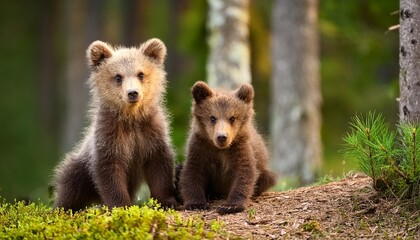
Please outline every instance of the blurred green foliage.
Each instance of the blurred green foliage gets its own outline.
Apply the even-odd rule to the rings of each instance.
[[[355,167],[355,163],[341,158],[338,152],[342,145],[341,138],[345,133],[351,117],[358,113],[362,114],[371,111],[382,112],[391,123],[397,121],[398,105],[396,99],[399,95],[398,80],[398,52],[399,38],[398,31],[389,32],[388,28],[399,23],[398,12],[399,8],[398,1],[368,1],[358,0],[349,2],[339,1],[320,1],[319,26],[321,37],[321,70],[323,102],[322,112],[323,118],[323,125],[322,134],[326,161],[324,172],[334,172],[338,174],[342,171],[349,171]],[[397,14],[393,14],[396,10]]]
[[[40,125],[40,113],[37,100],[38,89],[37,82],[38,69],[36,64],[38,51],[37,41],[40,37],[37,31],[37,18],[41,17],[42,11],[41,6],[34,1],[14,1],[12,2],[2,2],[0,9],[0,30],[1,34],[0,41],[1,52],[0,57],[0,74],[1,78],[0,97],[0,194],[5,195],[10,199],[15,198],[24,198],[40,196],[46,197],[47,191],[46,185],[52,173],[51,168],[56,161],[57,155],[57,139],[46,131],[47,126]]]
[[[25,198],[47,200],[47,184],[51,178],[53,168],[63,155],[60,145],[65,107],[65,89],[64,78],[66,66],[66,32],[68,28],[64,20],[72,13],[66,12],[67,1],[40,0],[36,1],[17,0],[0,2],[0,74],[2,78],[0,92],[0,192],[6,199]],[[398,76],[398,31],[388,32],[387,28],[398,23],[398,15],[390,15],[399,9],[398,1],[367,1],[363,0],[345,1],[321,0],[319,6],[319,24],[321,51],[321,70],[323,101],[323,126],[322,131],[325,160],[324,172],[336,176],[353,169],[353,165],[337,153],[342,144],[341,138],[345,133],[351,116],[371,110],[382,112],[393,123],[397,118]],[[179,1],[162,0],[142,2],[144,8],[134,15],[141,18],[141,23],[129,23],[140,28],[138,35],[129,35],[139,42],[158,36],[167,44],[169,52],[166,64],[169,82],[167,100],[168,109],[172,115],[172,137],[178,153],[177,160],[182,162],[191,106],[190,89],[194,81],[206,79],[206,61],[208,50],[206,40],[206,17],[208,8],[206,1],[183,0]],[[270,58],[270,39],[271,13],[273,0],[261,1],[253,0],[250,9],[250,35],[253,84],[256,91],[255,103],[259,128],[268,137],[270,96],[269,91],[271,71]],[[121,35],[126,15],[128,1],[105,0],[95,2],[101,4],[102,24],[102,40],[115,44],[125,44]],[[45,122],[45,114],[42,110],[44,102],[39,100],[45,93],[40,90],[43,85],[42,71],[53,71],[54,83],[49,91],[55,97],[51,99],[54,109]],[[44,39],[49,34],[54,35],[51,46],[53,59],[51,65],[40,67],[41,57],[45,55]],[[53,32],[46,31],[45,24],[53,24]]]

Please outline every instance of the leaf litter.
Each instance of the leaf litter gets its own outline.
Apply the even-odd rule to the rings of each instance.
[[[210,202],[210,209],[206,211],[182,211],[181,214],[185,216],[197,216],[208,222],[215,220],[222,220],[231,238],[258,239],[357,239],[363,238],[372,239],[420,239],[420,201],[413,200],[409,202],[396,199],[389,199],[381,198],[373,188],[371,179],[364,174],[354,173],[339,181],[319,186],[311,186],[283,192],[267,192],[256,198],[253,198],[245,212],[228,215],[220,215],[215,211],[220,201]]]

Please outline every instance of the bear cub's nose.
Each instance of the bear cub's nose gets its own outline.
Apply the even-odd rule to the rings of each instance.
[[[218,142],[222,143],[226,142],[227,138],[225,135],[221,135],[217,136],[217,138]]]
[[[128,94],[129,103],[130,102],[134,102],[138,101],[138,95],[139,95],[137,91],[135,90],[129,90],[127,94]]]

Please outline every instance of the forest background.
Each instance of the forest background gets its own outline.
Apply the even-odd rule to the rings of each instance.
[[[48,201],[48,186],[54,167],[82,136],[88,101],[88,88],[86,84],[88,73],[85,57],[85,50],[92,41],[99,39],[115,45],[133,46],[153,37],[158,37],[166,43],[169,52],[166,64],[168,83],[167,105],[172,117],[172,138],[177,151],[177,160],[182,161],[190,113],[191,99],[190,88],[196,80],[206,80],[206,63],[208,55],[207,37],[208,33],[206,26],[208,6],[206,1],[185,0],[175,1],[96,0],[86,1],[47,0],[29,1],[18,0],[0,2],[0,77],[0,195],[10,201],[15,198]],[[346,1],[320,0],[318,8],[318,27],[320,39],[320,49],[322,104],[322,130],[323,162],[320,176],[327,174],[338,176],[357,168],[352,159],[345,159],[339,152],[343,143],[342,138],[348,129],[350,118],[356,114],[371,111],[381,112],[389,122],[394,123],[398,118],[398,104],[396,100],[399,95],[398,82],[398,31],[387,31],[390,27],[398,24],[398,0],[370,1],[360,0]],[[260,1],[254,0],[250,2],[250,39],[252,83],[256,91],[255,107],[258,126],[264,135],[269,136],[271,71],[270,48],[273,0]]]

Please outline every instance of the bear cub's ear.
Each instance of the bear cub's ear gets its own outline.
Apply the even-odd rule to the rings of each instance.
[[[213,95],[213,93],[209,86],[204,82],[200,81],[199,81],[195,83],[192,88],[192,94],[195,101],[198,104],[202,103],[204,100]]]
[[[163,64],[164,61],[166,56],[167,50],[165,45],[160,39],[154,38],[147,41],[140,46],[140,50],[143,54],[159,64]]]
[[[244,84],[237,90],[236,95],[238,98],[246,103],[250,103],[254,98],[254,91],[253,87],[249,84]]]
[[[88,48],[87,53],[87,57],[89,64],[89,66],[93,69],[94,69],[98,66],[106,59],[112,56],[112,54],[113,50],[111,46],[104,42],[96,40]]]

